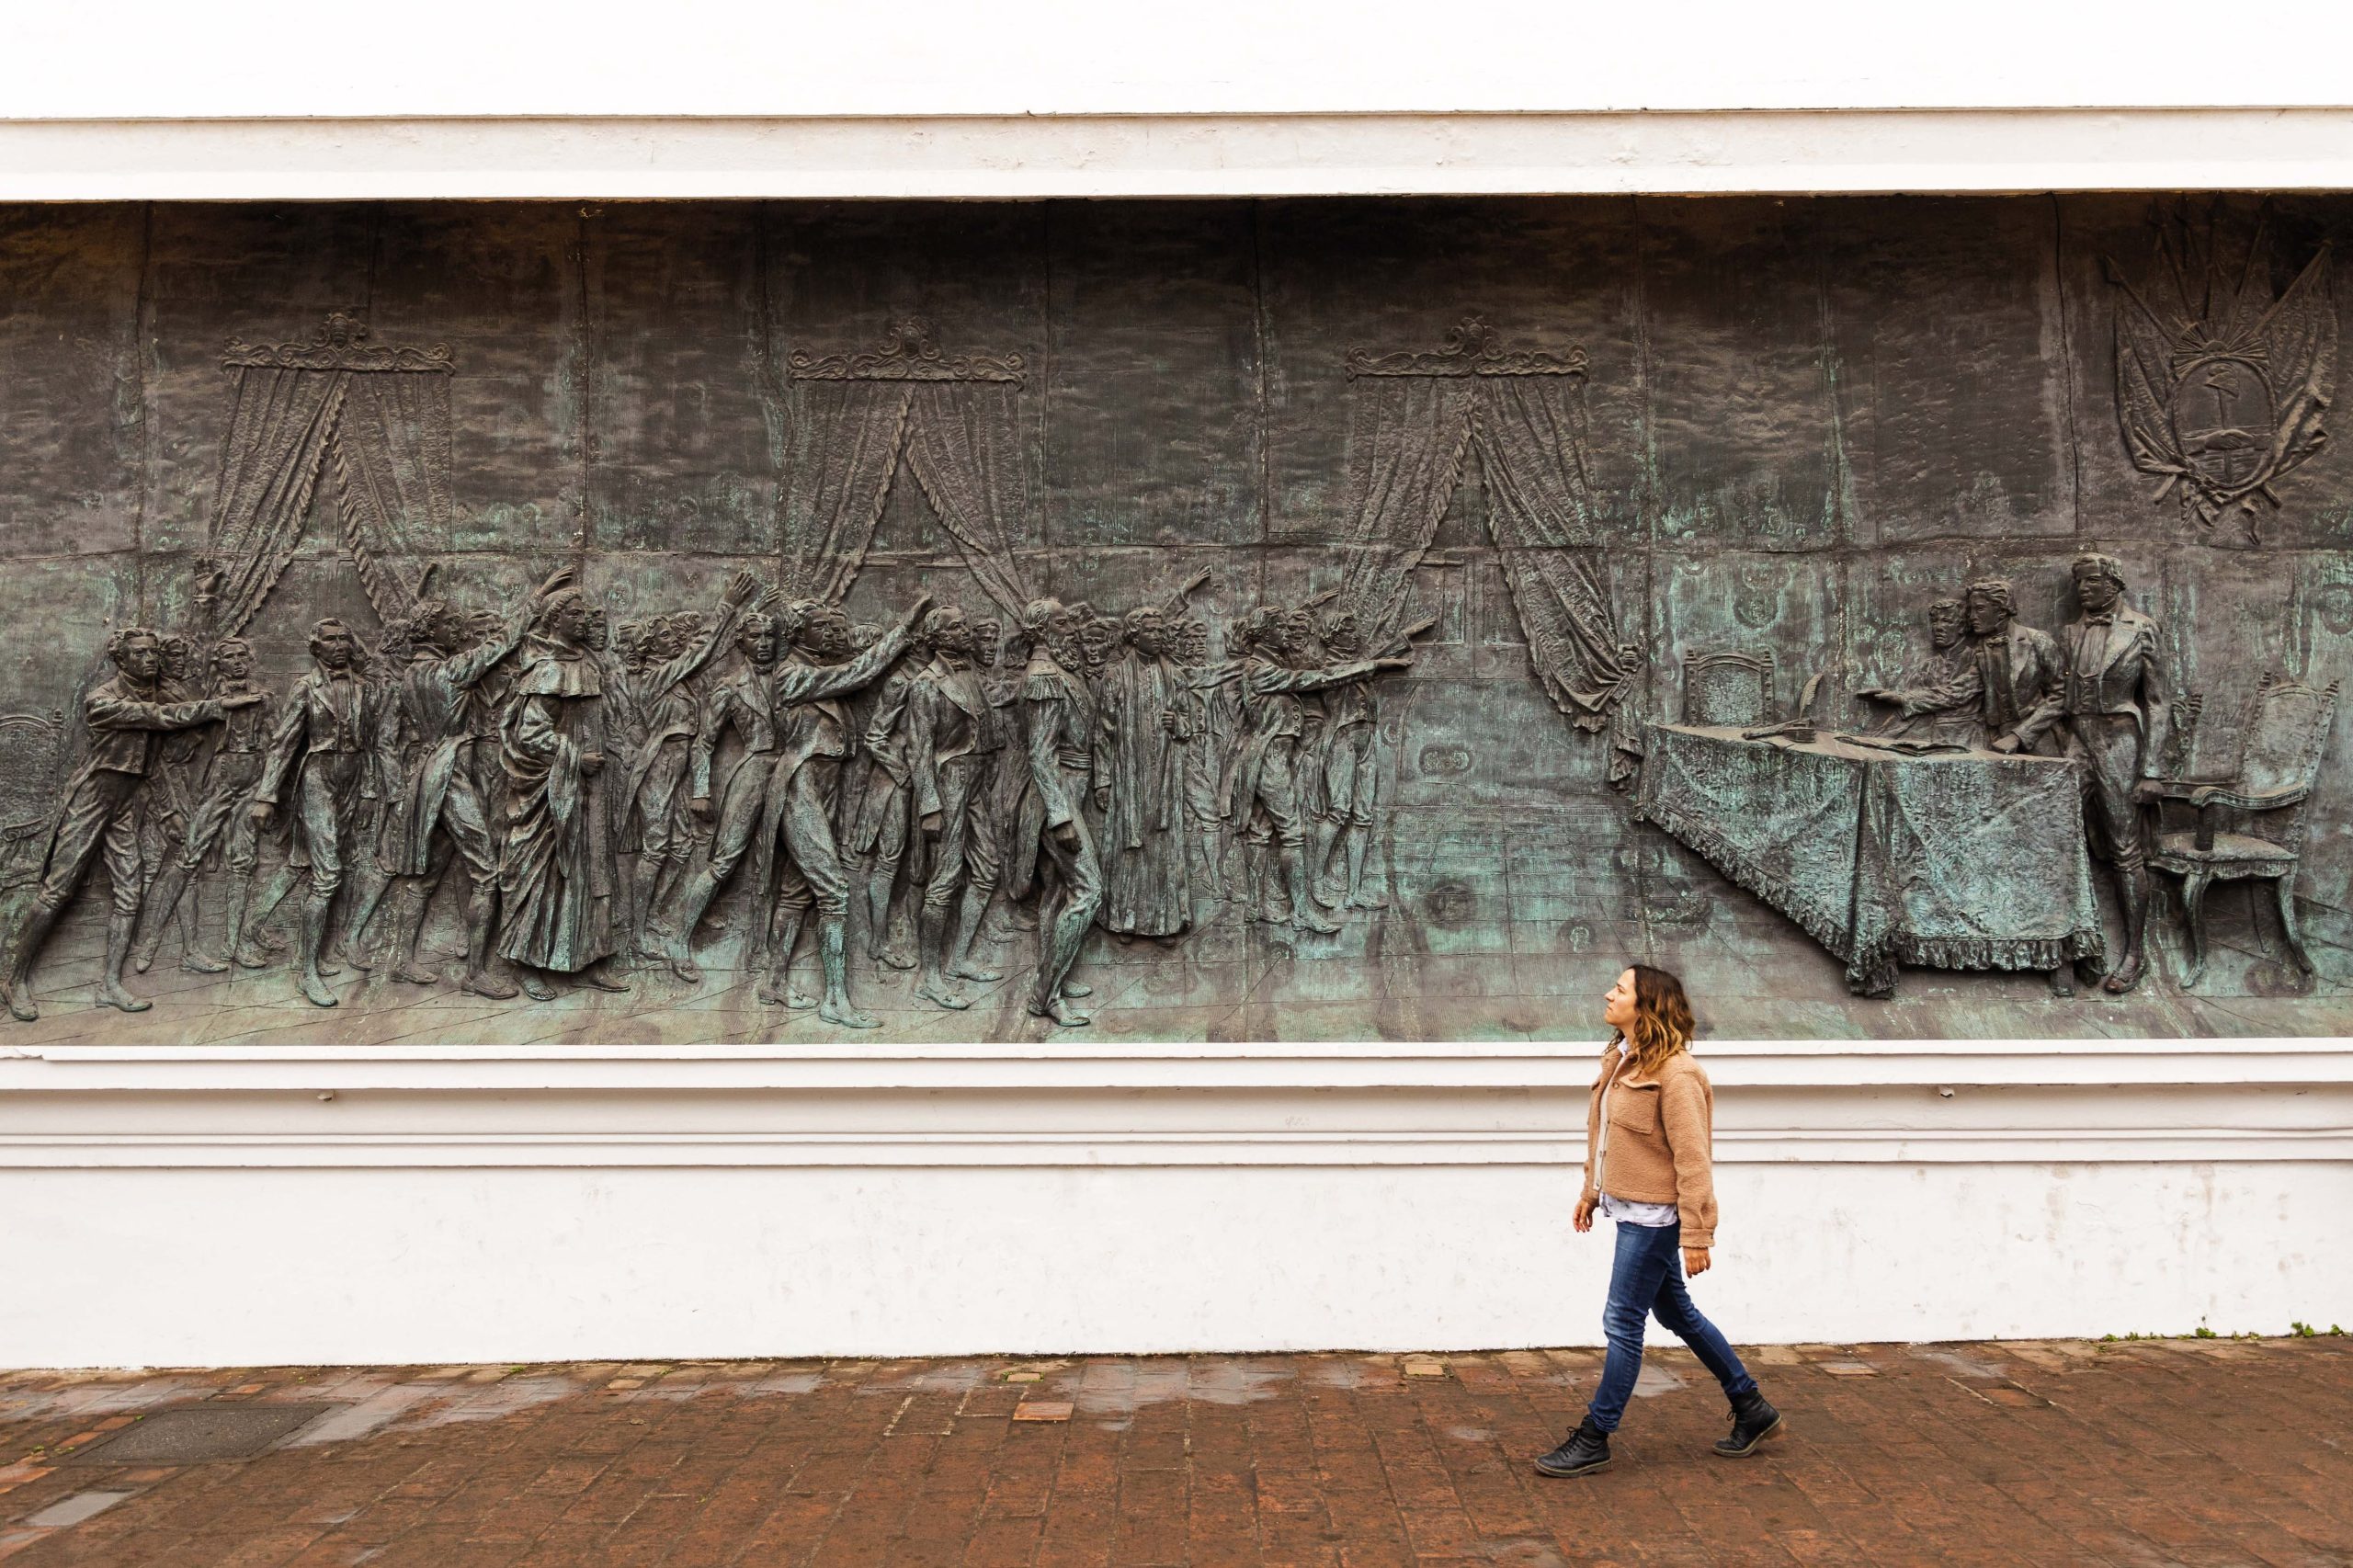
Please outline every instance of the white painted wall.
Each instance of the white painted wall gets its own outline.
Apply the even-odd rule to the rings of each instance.
[[[0,1193],[12,1267],[0,1274],[0,1362],[41,1365],[404,1362],[1031,1352],[1481,1347],[1597,1342],[1608,1235],[1570,1233],[1589,1055],[1582,1047],[1273,1046],[1100,1058],[1056,1042],[914,1056],[896,1047],[549,1051],[61,1051],[0,1055]],[[2340,1241],[2353,1190],[2353,1053],[2341,1041],[1705,1043],[1719,1094],[1720,1251],[1700,1299],[1744,1342],[1804,1342],[2244,1330],[2353,1321],[2353,1254]]]
[[[2317,0],[2282,0],[2228,26],[2204,0],[2143,0],[2131,8],[1992,0],[1961,7],[1840,0],[1688,0],[1652,6],[1533,0],[1193,0],[1183,6],[1103,5],[1097,0],[579,0],[558,10],[519,0],[406,0],[395,7],[322,6],[306,0],[111,0],[111,4],[0,6],[0,200],[1167,197],[1294,194],[1968,192],[2103,189],[2333,189],[2353,187],[2353,97],[2343,65],[2341,6]]]
[[[1024,115],[2347,104],[2342,8],[2318,0],[2279,0],[2241,17],[2201,0],[2138,0],[2127,10],[2082,0],[1981,0],[1968,6],[1891,6],[1881,0],[1680,0],[1666,6],[1590,0],[1191,0],[1182,5],[1107,5],[1098,0],[575,0],[557,9],[525,0],[405,0],[394,6],[323,6],[311,0],[112,0],[104,6],[16,5],[0,8],[0,116],[200,119],[258,116]]]

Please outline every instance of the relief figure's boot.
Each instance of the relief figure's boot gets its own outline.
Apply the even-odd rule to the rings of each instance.
[[[291,866],[282,866],[266,882],[256,889],[248,877],[241,909],[232,921],[239,936],[230,946],[231,960],[240,968],[257,970],[268,966],[267,949],[283,950],[284,943],[267,933],[267,923],[301,873]]]
[[[195,973],[218,974],[228,972],[230,966],[226,960],[203,947],[202,935],[206,926],[205,906],[215,885],[214,877],[195,873],[187,884],[183,919],[184,954],[181,961],[183,970]]]
[[[718,892],[719,882],[707,867],[693,873],[680,892],[676,925],[670,934],[667,951],[669,965],[676,978],[690,983],[699,982],[703,976],[690,955],[696,928]]]
[[[1304,845],[1290,845],[1282,847],[1280,854],[1287,869],[1292,907],[1291,923],[1296,928],[1312,933],[1328,935],[1338,931],[1340,926],[1323,916],[1310,892],[1310,873]]]
[[[2149,874],[2144,866],[2137,865],[2119,871],[2118,887],[2125,922],[2125,948],[2120,962],[2103,980],[2102,988],[2110,994],[2122,994],[2135,988],[2143,971],[2144,934],[2151,891]]]
[[[147,892],[143,903],[145,917],[138,933],[130,960],[136,972],[148,972],[160,949],[164,934],[186,890],[188,881],[188,869],[176,858],[160,871]],[[184,949],[193,952],[195,946],[193,930],[184,926]]]
[[[337,1006],[335,994],[325,986],[319,961],[331,922],[334,892],[321,893],[314,889],[306,892],[301,903],[301,967],[297,983],[303,995],[315,1006],[326,1007]]]
[[[251,871],[248,868],[244,872],[231,871],[226,880],[227,912],[222,953],[233,964],[247,968],[239,956],[244,951],[244,938],[249,901],[252,891]]]
[[[422,985],[438,984],[441,976],[436,970],[417,964],[416,949],[426,911],[426,892],[421,881],[404,877],[393,901],[392,963],[392,978],[405,983]]]
[[[270,930],[267,923],[279,906],[308,874],[304,869],[289,862],[282,865],[274,872],[252,907],[245,924],[251,938],[263,950],[283,952],[288,945],[283,937]],[[256,962],[244,967],[260,968],[263,964]]]
[[[880,1020],[854,1007],[847,994],[847,916],[829,913],[820,917],[820,949],[824,979],[824,995],[820,1006],[820,1017],[840,1027],[863,1029],[879,1027]]]
[[[758,964],[766,972],[757,994],[761,1002],[804,1011],[816,1006],[816,999],[791,986],[789,973],[805,915],[799,908],[779,908],[769,924],[767,948],[759,956]]]
[[[953,977],[988,983],[1003,979],[1002,972],[975,960],[972,955],[979,935],[983,917],[991,899],[991,890],[968,882],[962,896],[945,972]]]
[[[493,1000],[509,1000],[517,995],[519,988],[491,968],[490,950],[496,895],[494,886],[487,885],[471,888],[464,912],[467,934],[466,970],[460,988],[467,993]]]
[[[950,1010],[963,1010],[972,1006],[969,999],[953,989],[946,977],[948,911],[925,903],[918,916],[918,950],[921,973],[915,994]]]
[[[28,912],[7,956],[6,977],[0,980],[0,1001],[4,1001],[12,1016],[19,1021],[35,1021],[40,1014],[30,991],[29,977],[41,947],[57,918],[60,910],[36,902]]]
[[[1347,907],[1358,909],[1378,909],[1386,907],[1386,900],[1367,891],[1365,883],[1365,869],[1370,840],[1370,830],[1362,824],[1353,824],[1347,829]]]
[[[1313,818],[1308,826],[1307,860],[1309,870],[1308,881],[1319,903],[1325,908],[1339,908],[1345,901],[1345,890],[1335,881],[1335,853],[1343,826],[1334,818]]]
[[[114,911],[109,914],[107,929],[105,966],[99,991],[100,1002],[127,1012],[147,1011],[151,1006],[147,1000],[132,995],[122,985],[123,966],[131,951],[138,915],[136,911]]]
[[[642,854],[632,872],[633,952],[640,958],[659,961],[667,956],[657,943],[657,930],[654,915],[663,873],[667,863],[665,859],[651,854]]]
[[[392,879],[378,868],[372,856],[362,857],[354,875],[353,895],[339,946],[343,960],[357,971],[367,972],[374,968],[374,960],[365,935]]]
[[[878,854],[868,876],[866,892],[870,921],[868,956],[879,968],[906,971],[917,966],[892,944],[892,896],[901,862],[896,859],[885,860]]]

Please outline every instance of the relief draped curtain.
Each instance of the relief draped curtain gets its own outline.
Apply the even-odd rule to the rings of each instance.
[[[915,388],[907,456],[913,472],[943,526],[956,540],[969,571],[1008,617],[1017,617],[1031,596],[1016,551],[1016,532],[1022,519],[1025,494],[1014,385],[998,383],[929,383]]]
[[[904,445],[911,389],[904,383],[870,381],[811,382],[801,403],[801,443],[784,489],[781,576],[789,595],[835,603],[846,595],[861,565],[880,519]]]
[[[1472,438],[1472,383],[1468,379],[1432,377],[1387,378],[1358,381],[1352,402],[1348,449],[1352,457],[1348,547],[1342,588],[1371,645],[1378,645],[1404,620],[1410,571],[1423,557],[1461,481]]]
[[[406,562],[416,577],[431,551],[446,542],[450,517],[450,359],[447,349],[392,348],[366,343],[367,328],[339,314],[313,343],[254,347],[232,342],[223,361],[239,378],[209,527],[208,554],[222,574],[212,613],[214,635],[235,635],[249,622],[298,551],[321,475],[333,460],[343,544],[380,619],[389,621],[413,606],[415,579],[404,580],[396,563]]]
[[[1553,376],[1479,379],[1474,436],[1488,482],[1490,529],[1537,674],[1557,709],[1580,729],[1603,729],[1632,675],[1597,562],[1597,535],[1585,465],[1582,403]]]
[[[1376,647],[1404,621],[1411,571],[1426,555],[1473,449],[1488,480],[1488,527],[1537,676],[1557,710],[1580,730],[1611,732],[1611,782],[1629,784],[1642,746],[1632,702],[1640,663],[1621,637],[1599,559],[1601,537],[1586,467],[1582,350],[1566,357],[1502,351],[1485,324],[1472,319],[1454,329],[1437,354],[1351,355],[1350,517],[1343,591]]]
[[[796,351],[790,361],[801,437],[783,490],[781,573],[794,594],[836,603],[846,596],[865,561],[902,458],[980,587],[1010,616],[1033,596],[1017,551],[1028,507],[1017,414],[1020,357],[942,356],[926,324],[910,321],[892,327],[879,353],[815,357]]]

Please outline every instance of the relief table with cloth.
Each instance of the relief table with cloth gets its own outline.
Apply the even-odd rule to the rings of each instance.
[[[1868,996],[1892,994],[1900,963],[1950,969],[2051,970],[2103,954],[2100,915],[2091,888],[2078,776],[2067,760],[1961,748],[1913,754],[1824,730],[1811,738],[1714,726],[1652,725],[1636,811],[1799,925],[1846,965],[1849,989]]]

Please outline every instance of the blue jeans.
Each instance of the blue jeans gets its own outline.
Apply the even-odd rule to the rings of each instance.
[[[1588,1415],[1604,1433],[1617,1430],[1641,1369],[1646,1316],[1654,1314],[1663,1325],[1680,1337],[1722,1385],[1728,1399],[1736,1400],[1756,1391],[1756,1385],[1720,1331],[1694,1306],[1685,1284],[1679,1252],[1680,1223],[1657,1228],[1616,1221],[1617,1235],[1612,1275],[1604,1317],[1607,1354],[1600,1384],[1589,1405]]]

